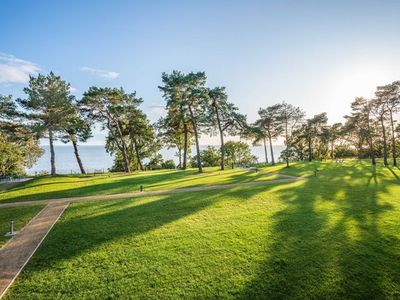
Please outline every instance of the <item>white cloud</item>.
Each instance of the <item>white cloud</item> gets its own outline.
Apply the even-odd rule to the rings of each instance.
[[[120,74],[116,72],[99,69],[92,68],[88,67],[82,67],[80,70],[84,72],[87,72],[93,75],[98,76],[105,79],[109,80],[113,80],[117,78]]]
[[[40,68],[34,63],[24,60],[17,58],[12,55],[0,52],[0,83],[24,83],[28,82],[30,74],[35,74],[39,72]]]

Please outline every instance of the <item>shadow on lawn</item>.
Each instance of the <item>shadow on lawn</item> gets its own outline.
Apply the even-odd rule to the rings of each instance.
[[[259,267],[252,281],[244,288],[241,299],[338,298],[377,299],[399,297],[398,290],[400,286],[400,255],[397,250],[400,242],[398,237],[381,230],[380,215],[394,208],[383,200],[378,200],[377,193],[387,193],[387,185],[377,182],[377,175],[381,182],[385,180],[380,171],[372,170],[369,178],[365,178],[364,166],[341,166],[329,176],[322,170],[317,177],[312,177],[297,189],[282,189],[279,195],[286,207],[274,215],[274,225],[271,231],[273,239],[266,251],[266,259]],[[397,183],[397,180],[388,179],[386,183]]]
[[[113,194],[139,191],[139,188],[142,184],[146,190],[150,190],[171,189],[183,187],[192,187],[235,182],[250,182],[262,178],[268,179],[268,175],[256,174],[239,170],[231,171],[225,171],[226,173],[217,171],[207,172],[203,174],[199,174],[195,171],[191,170],[179,171],[163,173],[156,173],[154,174],[148,173],[141,175],[120,178],[116,180],[111,177],[109,181],[93,184],[85,186],[75,187],[53,191],[42,192],[24,195],[14,196],[7,196],[7,192],[11,192],[21,190],[29,186],[22,186],[6,192],[0,192],[0,203],[20,201],[27,201],[51,199],[69,197],[98,195]],[[59,182],[51,182],[42,184],[32,184],[28,187],[34,187],[43,186],[43,191],[47,185],[58,184],[62,184]],[[220,175],[224,176],[220,182],[216,181],[213,182],[211,178]],[[211,182],[190,182],[203,179]],[[104,177],[100,179],[107,180]],[[69,184],[74,183],[66,181]],[[184,182],[184,186],[180,186]]]
[[[131,237],[140,235],[193,214],[218,203],[222,195],[213,191],[206,192],[161,196],[129,200],[113,200],[95,203],[85,202],[72,204],[68,209],[68,217],[62,219],[52,230],[36,254],[29,263],[30,274],[48,268],[57,268],[56,263],[67,260],[87,251],[123,237]],[[275,187],[271,185],[263,187],[259,186],[251,189],[241,189],[238,197],[238,187],[223,191],[223,196],[231,196],[231,199],[240,200]]]

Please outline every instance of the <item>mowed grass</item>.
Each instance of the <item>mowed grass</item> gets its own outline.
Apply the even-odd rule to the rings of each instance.
[[[35,205],[33,206],[16,207],[4,208],[0,208],[0,247],[8,241],[9,237],[4,236],[9,230],[9,223],[14,220],[14,230],[20,230],[45,206],[41,205]]]
[[[25,182],[11,189],[0,191],[0,203],[22,201],[28,201],[70,197],[112,194],[139,191],[141,184],[146,191],[200,186],[215,185],[231,183],[259,181],[270,180],[279,178],[276,174],[263,174],[240,169],[229,169],[225,171],[221,171],[217,168],[205,168],[204,174],[198,174],[196,169],[190,169],[185,171],[177,170],[167,170],[140,172],[130,174],[120,173],[111,173],[91,175],[70,175],[46,176],[35,178],[31,181]]]
[[[6,296],[6,299],[201,299],[223,298],[244,299],[328,299],[400,299],[400,191],[399,170],[371,166],[366,163],[347,162],[343,164],[325,163],[297,164],[284,172],[309,177],[305,180],[274,185],[234,188],[223,190],[121,200],[73,203],[53,229]],[[315,178],[312,171],[319,169]]]

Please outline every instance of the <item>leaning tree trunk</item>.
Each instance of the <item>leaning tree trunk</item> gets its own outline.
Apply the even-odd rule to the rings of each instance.
[[[395,137],[394,122],[393,117],[393,113],[391,110],[390,113],[391,128],[392,134],[392,152],[393,162],[393,166],[397,166],[396,150]]]
[[[312,138],[310,137],[307,138],[308,142],[308,161],[311,162],[313,158],[312,155]]]
[[[136,141],[134,143],[135,154],[136,154],[138,164],[141,171],[143,171],[144,170],[143,165],[141,161],[140,152],[139,154],[139,149],[138,149]]]
[[[184,141],[183,158],[183,162],[182,169],[185,170],[186,170],[187,166],[187,162],[188,144],[188,129],[187,124],[184,124]]]
[[[267,165],[268,163],[268,156],[267,151],[266,140],[264,136],[263,141],[263,143],[265,155],[265,159]]]
[[[182,166],[182,159],[181,154],[182,156],[182,150],[180,145],[178,148],[178,168],[181,168]]]
[[[386,130],[384,124],[383,115],[380,119],[382,128],[383,141],[384,145],[384,164],[385,166],[388,165],[388,152],[387,145]]]
[[[369,120],[368,121],[367,125],[369,135],[368,140],[370,151],[370,156],[372,165],[376,165],[375,154],[373,143],[373,141],[370,127]]]
[[[197,155],[198,173],[203,173],[202,165],[201,160],[200,153],[199,140],[197,126],[192,109],[190,105],[189,106],[189,110],[193,127],[195,137],[196,149]]]
[[[221,146],[221,157],[220,166],[221,170],[224,170],[225,162],[224,160],[225,156],[225,150],[224,141],[223,130],[221,125],[219,113],[218,109],[215,104],[215,109],[217,120],[219,130]]]
[[[288,132],[288,125],[286,121],[285,126],[285,131],[286,147],[286,151],[285,155],[286,161],[286,166],[289,167],[289,149]]]
[[[125,172],[129,173],[130,172],[130,168],[129,161],[127,153],[127,147],[125,141],[124,141],[122,132],[120,126],[119,128],[119,124],[116,124],[118,134],[121,140],[122,149],[121,150],[123,158],[124,164],[124,166]]]
[[[271,164],[274,165],[275,165],[274,154],[273,150],[272,139],[270,135],[269,135],[268,139],[269,138],[270,151],[271,155]]]
[[[85,170],[82,163],[78,150],[77,142],[74,140],[72,140],[73,147],[74,149],[74,153],[78,164],[81,172],[81,174],[86,174]]]
[[[53,141],[54,139],[52,130],[49,130],[49,139],[50,149],[51,159],[50,157],[51,165],[51,175],[55,175],[56,174],[55,159],[55,153]]]

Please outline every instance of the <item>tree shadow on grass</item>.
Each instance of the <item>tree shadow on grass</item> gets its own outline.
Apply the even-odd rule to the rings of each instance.
[[[221,198],[227,197],[231,199],[243,201],[243,199],[249,198],[258,193],[264,192],[274,186],[262,187],[257,186],[253,188],[234,188],[217,193],[213,191],[209,191],[161,196],[146,197],[133,199],[111,200],[99,202],[83,202],[71,204],[66,213],[51,231],[38,252],[29,263],[28,270],[38,271],[42,269],[52,268],[59,262],[68,260],[80,254],[112,241],[124,238],[137,236],[156,229],[201,211],[212,205],[217,205]]]
[[[267,248],[264,261],[257,270],[252,281],[245,287],[240,298],[245,299],[283,299],[298,298],[303,299],[318,298],[344,298],[377,299],[399,297],[400,281],[400,254],[397,250],[400,244],[396,230],[385,229],[382,220],[382,214],[392,213],[393,208],[389,201],[383,200],[378,196],[389,195],[387,185],[392,184],[394,180],[376,179],[381,174],[372,169],[370,177],[365,171],[365,166],[343,166],[332,170],[328,176],[323,171],[315,178],[311,178],[297,189],[282,189],[280,195],[285,208],[274,215],[274,226],[270,229],[273,239]]]
[[[113,194],[139,191],[140,186],[144,186],[145,190],[150,190],[171,189],[183,187],[194,187],[239,182],[249,182],[257,180],[260,176],[269,179],[264,175],[256,176],[250,172],[242,172],[226,173],[217,171],[209,172],[200,175],[192,170],[180,171],[164,173],[146,174],[146,176],[135,176],[127,177],[116,180],[112,178],[108,181],[92,184],[85,186],[73,187],[52,191],[45,191],[47,186],[57,183],[49,183],[43,184],[43,192],[35,192],[24,195],[8,196],[7,193],[0,193],[0,202],[3,203],[21,201],[29,201],[73,197]],[[25,188],[21,187],[7,192],[22,190]],[[221,180],[217,178],[220,174],[223,176]],[[212,177],[216,177],[214,181]]]

